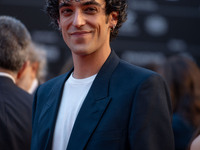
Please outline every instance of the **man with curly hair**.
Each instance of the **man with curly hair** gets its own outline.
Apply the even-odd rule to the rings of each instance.
[[[110,41],[117,36],[118,31],[122,24],[126,19],[127,14],[126,12],[127,4],[125,0],[47,0],[46,10],[52,20],[52,22],[60,31],[66,44],[71,50],[74,66],[72,70],[49,81],[39,87],[36,91],[33,108],[33,125],[32,150],[93,150],[173,150],[174,144],[171,123],[171,106],[168,91],[165,83],[159,75],[151,71],[131,65],[121,60],[110,47]]]

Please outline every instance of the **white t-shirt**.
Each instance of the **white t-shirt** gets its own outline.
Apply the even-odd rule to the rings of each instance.
[[[82,79],[77,79],[73,78],[72,73],[71,75],[65,84],[61,101],[56,123],[53,137],[52,150],[66,150],[71,133],[72,129],[78,113],[89,90],[96,76],[97,75],[94,75],[90,77]]]

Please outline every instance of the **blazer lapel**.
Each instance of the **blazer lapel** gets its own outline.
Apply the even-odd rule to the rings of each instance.
[[[108,94],[109,88],[109,83],[112,73],[116,67],[119,62],[119,59],[113,50],[110,55],[102,67],[92,85],[84,102],[80,110],[74,125],[70,138],[68,145],[67,150],[83,150],[87,143],[90,137],[94,131],[102,117],[104,112],[109,104],[111,100],[111,96],[110,98]]]
[[[55,125],[56,120],[59,107],[63,90],[64,84],[67,79],[72,71],[68,73],[57,82],[56,83],[50,93],[47,99],[48,99],[47,103],[45,105],[44,109],[42,111],[40,116],[38,120],[40,120],[42,119],[45,124],[43,125],[49,132],[49,133],[46,145],[46,149],[51,149],[52,144],[53,136]]]

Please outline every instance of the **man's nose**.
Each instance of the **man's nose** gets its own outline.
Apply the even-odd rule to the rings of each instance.
[[[74,14],[73,23],[74,26],[76,27],[80,27],[84,25],[85,23],[84,15],[82,14],[81,10],[76,10]]]

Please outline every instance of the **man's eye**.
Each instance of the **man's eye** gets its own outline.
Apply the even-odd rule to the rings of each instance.
[[[68,15],[74,12],[73,11],[72,9],[67,9],[69,8],[61,10],[61,13],[64,14]]]
[[[85,9],[84,12],[91,14],[94,14],[98,11],[97,8],[93,7],[89,7]]]

